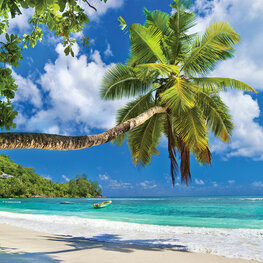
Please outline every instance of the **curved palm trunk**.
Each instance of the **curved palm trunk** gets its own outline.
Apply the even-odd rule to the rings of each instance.
[[[164,113],[168,109],[165,107],[155,106],[134,118],[130,119],[119,125],[109,130],[102,133],[96,135],[74,136],[64,136],[51,134],[37,133],[15,133],[11,132],[7,133],[0,133],[0,149],[30,149],[34,148],[38,149],[57,150],[77,150],[94,146],[106,143],[116,138],[120,135],[125,133],[137,127],[142,124],[156,114]]]

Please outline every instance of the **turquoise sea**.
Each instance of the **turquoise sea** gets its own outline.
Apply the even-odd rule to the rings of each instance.
[[[108,207],[101,209],[94,209],[92,204],[110,199],[75,199],[71,198],[29,199],[0,199],[0,221],[4,223],[48,233],[69,235],[110,242],[124,242],[149,246],[161,246],[176,247],[182,250],[216,254],[230,257],[259,260],[263,262],[263,196],[233,196],[229,197],[171,197],[111,198],[112,204]],[[71,204],[64,204],[60,202],[71,202]]]
[[[110,198],[113,202],[111,206],[103,209],[93,209],[92,204],[98,202],[104,201],[109,199],[89,199],[59,198],[41,199],[37,198],[29,199],[14,199],[12,204],[12,199],[1,199],[0,204],[0,210],[9,212],[33,214],[71,216],[94,219],[103,219],[144,224],[175,226],[204,227],[215,228],[238,228],[263,229],[263,197],[259,197],[255,196],[251,197],[247,197],[170,197],[140,198]],[[65,201],[74,203],[72,204],[60,204]],[[8,201],[11,203],[5,203],[2,201]]]

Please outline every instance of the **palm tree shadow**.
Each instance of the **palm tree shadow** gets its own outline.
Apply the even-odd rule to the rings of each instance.
[[[167,249],[177,251],[188,252],[187,247],[182,245],[163,245],[157,244],[157,242],[168,241],[165,239],[151,239],[129,240],[122,240],[119,235],[107,234],[103,234],[101,235],[95,236],[89,239],[81,237],[61,236],[42,236],[48,240],[58,242],[64,242],[67,246],[71,247],[70,249],[57,252],[53,253],[61,253],[73,251],[94,249],[95,248],[101,248],[105,250],[117,251],[124,253],[132,253],[134,250],[159,251]]]
[[[30,253],[26,252],[16,251],[18,249],[13,248],[12,247],[10,252],[10,248],[4,247],[0,247],[0,262],[3,263],[24,263],[28,262],[33,263],[58,263],[62,261],[58,260],[57,260],[48,255],[44,252],[38,252]]]
[[[156,242],[167,241],[163,239],[155,239],[133,240],[122,240],[119,235],[104,234],[102,235],[95,236],[90,239],[88,239],[81,237],[76,237],[57,235],[48,235],[40,236],[46,240],[54,242],[54,248],[60,243],[66,245],[67,249],[58,250],[54,249],[53,251],[35,252],[18,251],[16,248],[12,248],[0,247],[0,263],[18,263],[22,262],[51,263],[56,263],[63,261],[56,259],[56,255],[60,254],[65,253],[89,250],[100,248],[107,251],[117,251],[123,253],[131,253],[136,250],[153,251],[172,250],[177,251],[188,252],[187,247],[180,245],[165,245],[161,246],[156,244]]]

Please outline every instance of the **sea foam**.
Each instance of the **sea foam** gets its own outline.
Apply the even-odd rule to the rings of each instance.
[[[1,223],[7,224],[46,233],[65,235],[69,235],[75,237],[83,237],[89,239],[108,242],[132,244],[155,247],[167,247],[179,250],[204,253],[209,253],[227,257],[261,261],[263,262],[263,229],[229,229],[186,227],[163,226],[111,221],[100,219],[89,219],[70,216],[43,215],[23,214],[4,212],[0,212]]]

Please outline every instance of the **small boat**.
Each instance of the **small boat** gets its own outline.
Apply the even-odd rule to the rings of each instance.
[[[65,201],[61,202],[59,203],[61,204],[74,204],[76,203]]]
[[[103,208],[108,206],[113,202],[111,201],[104,201],[106,202],[97,203],[93,204],[93,207],[96,208]]]

